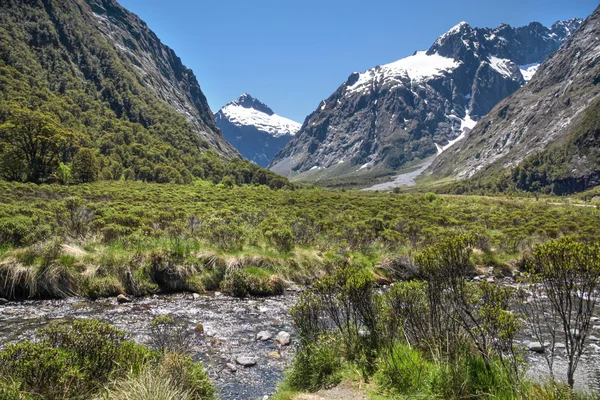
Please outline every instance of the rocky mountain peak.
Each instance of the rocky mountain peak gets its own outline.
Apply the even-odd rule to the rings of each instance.
[[[501,102],[460,142],[436,159],[426,173],[438,177],[469,178],[475,176],[486,179],[502,177],[519,189],[530,190],[542,189],[557,194],[572,193],[590,188],[600,184],[600,142],[599,138],[600,92],[600,6],[584,21],[574,19],[555,23],[548,31],[546,38],[566,42],[541,65],[529,83]],[[512,175],[505,170],[515,168]]]
[[[537,66],[566,41],[561,35],[582,22],[574,20],[556,26],[557,33],[537,22],[516,29],[504,23],[496,28],[475,28],[464,22],[459,23],[438,38],[427,51],[421,51],[392,63],[375,67],[364,72],[351,74],[344,83],[309,116],[299,132],[282,151],[275,156],[270,166],[273,171],[289,176],[306,173],[309,180],[319,176],[330,178],[364,173],[373,169],[389,171],[423,160],[443,151],[456,141],[462,139],[478,120],[484,116],[500,101],[518,90],[535,74]]]
[[[273,110],[259,100],[253,97],[247,93],[243,93],[239,98],[232,102],[227,105],[231,105],[236,106],[240,106],[244,108],[257,110],[270,116],[275,114]]]
[[[215,121],[226,139],[246,158],[261,166],[266,167],[276,153],[282,149],[302,126],[296,122],[275,114],[271,108],[246,92],[233,102],[229,103],[215,114]]]

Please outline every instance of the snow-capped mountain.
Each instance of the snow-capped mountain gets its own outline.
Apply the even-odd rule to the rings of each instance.
[[[226,139],[246,158],[261,166],[266,167],[276,153],[284,147],[300,129],[301,124],[275,114],[268,106],[246,93],[224,107],[215,114],[215,121]]]
[[[558,23],[553,26],[560,32],[572,33],[567,42],[544,62],[528,84],[498,104],[465,139],[437,158],[425,173],[436,178],[467,178],[474,177],[483,181],[507,177],[502,183],[510,182],[514,187],[524,190],[542,190],[559,194],[581,191],[600,185],[600,25],[600,5],[575,32],[571,24]]]
[[[358,173],[396,170],[442,152],[461,138],[500,101],[516,91],[531,79],[540,63],[550,54],[558,49],[579,26],[582,20],[560,21],[548,28],[536,22],[517,29],[503,23],[496,28],[474,28],[465,22],[460,23],[438,38],[430,48],[389,64],[378,66],[362,73],[354,73],[307,118],[300,131],[272,161],[269,168],[288,177],[311,171],[327,171],[327,177],[352,175]]]

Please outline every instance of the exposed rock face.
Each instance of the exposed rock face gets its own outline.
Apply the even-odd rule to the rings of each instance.
[[[81,11],[89,20],[115,48],[124,63],[143,85],[152,89],[159,98],[186,117],[200,137],[208,142],[214,150],[228,157],[238,157],[238,153],[222,136],[217,127],[207,101],[193,72],[184,66],[174,51],[162,43],[141,19],[121,6],[115,0],[67,0],[77,2]]]
[[[441,152],[467,132],[500,101],[520,88],[533,74],[537,65],[564,43],[569,34],[581,24],[580,19],[556,23],[549,29],[536,22],[517,29],[504,24],[495,29],[473,28],[463,21],[443,35],[427,50],[390,64],[376,67],[363,73],[354,73],[326,100],[309,116],[296,136],[272,161],[270,167],[273,171],[289,176],[317,169],[328,169],[340,164],[352,164],[351,174],[374,168],[381,168],[395,170],[414,160],[424,159]]]
[[[300,124],[275,114],[268,106],[248,94],[244,94],[235,101],[228,104],[215,114],[216,125],[222,130],[224,136],[244,157],[262,167],[267,167],[274,156],[290,141],[300,128]]]
[[[426,173],[441,177],[452,176],[460,178],[469,178],[478,172],[492,174],[502,169],[519,165],[527,156],[551,151],[560,152],[560,157],[547,157],[547,162],[563,163],[553,166],[558,179],[551,184],[565,186],[561,192],[577,191],[600,184],[600,14],[600,6],[568,40],[561,48],[544,62],[527,85],[497,105],[464,140],[437,158]],[[556,25],[563,33],[571,29],[564,25]]]

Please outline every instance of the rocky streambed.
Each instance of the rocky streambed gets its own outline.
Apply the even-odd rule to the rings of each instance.
[[[37,329],[53,321],[77,318],[96,318],[113,324],[129,332],[134,340],[142,343],[147,342],[150,323],[154,317],[169,314],[186,323],[191,331],[197,328],[205,333],[196,332],[194,342],[195,357],[203,362],[220,395],[222,400],[262,399],[273,394],[283,375],[284,370],[293,359],[294,337],[289,311],[298,298],[296,293],[288,292],[283,296],[261,299],[236,299],[218,294],[202,295],[179,294],[157,296],[135,299],[130,303],[120,305],[115,298],[93,301],[77,298],[58,300],[11,302],[0,306],[0,347],[7,343],[31,339]],[[597,373],[600,366],[600,318],[595,317],[594,326],[576,375],[576,387],[580,390],[590,390],[595,386]],[[526,329],[519,335],[518,344],[522,345],[529,365],[527,374],[535,380],[544,380],[548,375],[548,368],[542,352],[543,348]],[[566,382],[567,363],[564,349],[558,349],[554,367],[555,377]],[[274,339],[280,331],[291,334],[291,346],[279,346]]]
[[[294,339],[289,310],[298,297],[292,292],[283,296],[261,299],[236,299],[218,294],[193,296],[189,294],[166,295],[135,299],[131,303],[120,304],[114,299],[91,301],[76,298],[60,300],[11,302],[0,307],[0,347],[6,343],[26,340],[34,336],[35,330],[53,321],[76,318],[96,318],[113,324],[131,333],[133,339],[143,343],[148,341],[148,331],[151,320],[157,316],[169,314],[187,323],[191,331],[201,324],[205,334],[196,333],[194,341],[195,357],[203,362],[220,395],[223,400],[261,399],[272,394],[282,378],[283,371],[293,357]],[[282,347],[275,342],[276,335],[282,331],[291,333],[292,345]],[[240,366],[238,358],[246,358],[257,363],[249,367]],[[256,340],[256,335],[264,330],[272,336],[267,340]]]

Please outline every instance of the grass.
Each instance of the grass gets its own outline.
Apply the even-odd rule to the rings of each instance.
[[[316,189],[274,190],[260,186],[227,188],[207,185],[161,185],[138,182],[105,182],[74,186],[20,184],[0,182],[0,296],[15,298],[63,297],[75,294],[91,297],[111,296],[118,293],[141,295],[160,292],[218,290],[223,279],[234,269],[247,269],[248,275],[266,274],[302,284],[309,283],[336,265],[347,263],[359,265],[387,277],[386,267],[453,232],[472,233],[484,255],[473,260],[484,269],[494,265],[499,272],[512,269],[533,244],[568,235],[578,235],[591,241],[600,239],[600,210],[592,207],[563,207],[559,198],[542,199],[471,196],[447,196],[428,194],[396,194]],[[79,205],[74,214],[72,204]]]

